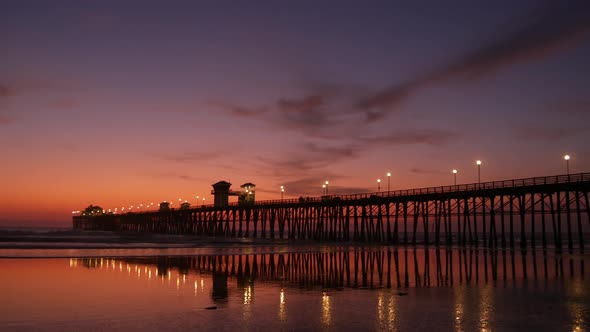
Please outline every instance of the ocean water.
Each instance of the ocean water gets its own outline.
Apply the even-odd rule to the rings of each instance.
[[[212,242],[184,244],[177,240],[178,247],[170,247],[161,242],[139,247],[88,248],[83,246],[39,248],[6,244],[0,251],[0,330],[12,331],[154,331],[158,330],[241,331],[590,331],[590,283],[586,274],[587,254],[566,255],[550,252],[417,247],[319,245],[278,243],[224,243]]]

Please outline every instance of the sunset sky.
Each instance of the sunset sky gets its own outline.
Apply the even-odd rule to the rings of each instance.
[[[257,199],[279,199],[281,185],[285,186],[285,198],[322,194],[321,183],[329,179],[331,194],[376,191],[378,177],[386,183],[386,172],[391,172],[392,190],[452,184],[452,168],[458,169],[458,183],[477,182],[476,159],[482,159],[482,181],[562,174],[566,172],[563,154],[569,154],[572,174],[590,170],[590,1],[196,1],[47,1],[7,0],[0,5],[0,226],[69,226],[72,212],[93,203],[108,208],[185,199],[194,204],[197,194],[212,203],[211,184],[222,179],[233,183],[233,190],[246,181],[257,184]]]

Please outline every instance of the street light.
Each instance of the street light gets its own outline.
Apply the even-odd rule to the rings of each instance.
[[[198,208],[199,205],[199,196],[196,196],[196,204]]]
[[[481,160],[477,160],[476,163],[478,170],[478,184],[481,183],[481,164],[482,164]]]
[[[566,162],[566,167],[567,175],[571,174],[570,173],[569,168],[569,164],[570,156],[566,154],[564,157],[564,159]]]
[[[380,192],[380,187],[381,179],[377,179],[378,187],[378,192]]]
[[[390,183],[391,173],[389,172],[386,174],[388,178],[388,193],[390,190]]]
[[[326,179],[325,184],[325,190],[327,196],[328,194],[328,190],[329,192],[328,185],[329,183]]]
[[[459,172],[455,169],[453,169],[452,172],[454,176],[454,184],[456,187],[457,183],[457,172]]]
[[[284,187],[285,186],[282,186],[280,187],[281,191],[281,200],[283,200],[284,194],[284,190],[285,192]]]
[[[326,195],[326,190],[327,192],[326,185],[324,184],[322,185],[323,191],[323,195]]]

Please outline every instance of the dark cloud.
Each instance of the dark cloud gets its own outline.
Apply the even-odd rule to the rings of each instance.
[[[277,101],[276,105],[278,118],[276,121],[284,127],[305,130],[309,132],[317,129],[325,127],[329,124],[334,125],[334,123],[329,120],[330,116],[326,108],[327,106],[327,102],[325,97],[321,95],[310,95],[302,98],[282,98]]]
[[[455,61],[402,83],[393,85],[374,94],[360,99],[356,104],[357,108],[365,112],[369,122],[378,120],[391,111],[395,111],[400,104],[426,86],[439,81],[450,79],[475,79],[480,78],[511,65],[539,60],[576,45],[588,38],[590,30],[590,1],[582,0],[574,1],[556,1],[518,20],[519,26],[503,33],[485,45],[460,57]]]
[[[537,140],[552,141],[556,141],[567,138],[571,137],[575,137],[576,135],[590,131],[590,127],[583,128],[579,127],[573,128],[540,128],[527,127],[518,129],[516,137],[523,139]]]
[[[273,170],[274,174],[272,175],[294,175],[306,173],[312,170],[324,167],[328,165],[329,161],[324,159],[315,159],[298,155],[289,154],[288,156],[273,159],[259,156],[255,160],[259,162],[258,169],[268,169]]]
[[[368,144],[383,145],[396,145],[419,144],[424,144],[434,146],[440,146],[448,144],[451,141],[458,138],[459,134],[450,131],[442,130],[432,129],[430,130],[419,130],[408,132],[398,132],[383,136],[363,137],[358,139],[361,141]]]
[[[590,100],[565,100],[567,101],[562,101],[549,104],[548,106],[544,107],[544,111],[545,110],[549,112],[561,114],[582,115],[590,115]]]
[[[3,97],[7,97],[14,96],[16,93],[14,89],[6,85],[0,84],[0,98]]]
[[[260,108],[253,108],[235,105],[230,104],[221,102],[213,102],[212,105],[223,109],[227,111],[231,115],[238,117],[256,117],[264,114],[268,112],[268,108],[264,107]]]
[[[323,194],[323,190],[322,186],[325,182],[327,178],[313,177],[302,177],[284,183],[285,191],[288,196],[300,196],[304,197],[311,196],[319,196]],[[332,176],[328,187],[329,191],[329,194],[334,195],[343,194],[341,195],[366,192],[372,191],[371,189],[358,187],[348,187],[344,186],[339,182],[345,182],[345,177],[336,177]]]
[[[336,159],[347,158],[351,158],[355,156],[355,148],[351,145],[347,145],[340,147],[322,147],[316,143],[311,142],[304,144],[304,148],[308,151],[313,154],[318,154],[325,158],[333,160]]]

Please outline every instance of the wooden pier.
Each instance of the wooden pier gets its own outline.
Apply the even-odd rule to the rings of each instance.
[[[570,253],[576,248],[583,252],[586,240],[584,235],[590,231],[590,207],[588,193],[590,186],[590,173],[574,174],[427,188],[349,195],[332,195],[291,200],[260,201],[250,205],[231,204],[226,207],[203,206],[196,208],[165,211],[73,217],[74,229],[94,229],[154,233],[185,234],[225,238],[279,239],[342,242],[361,242],[412,245],[422,244],[431,245],[535,248],[553,246],[559,251],[566,247]]]

